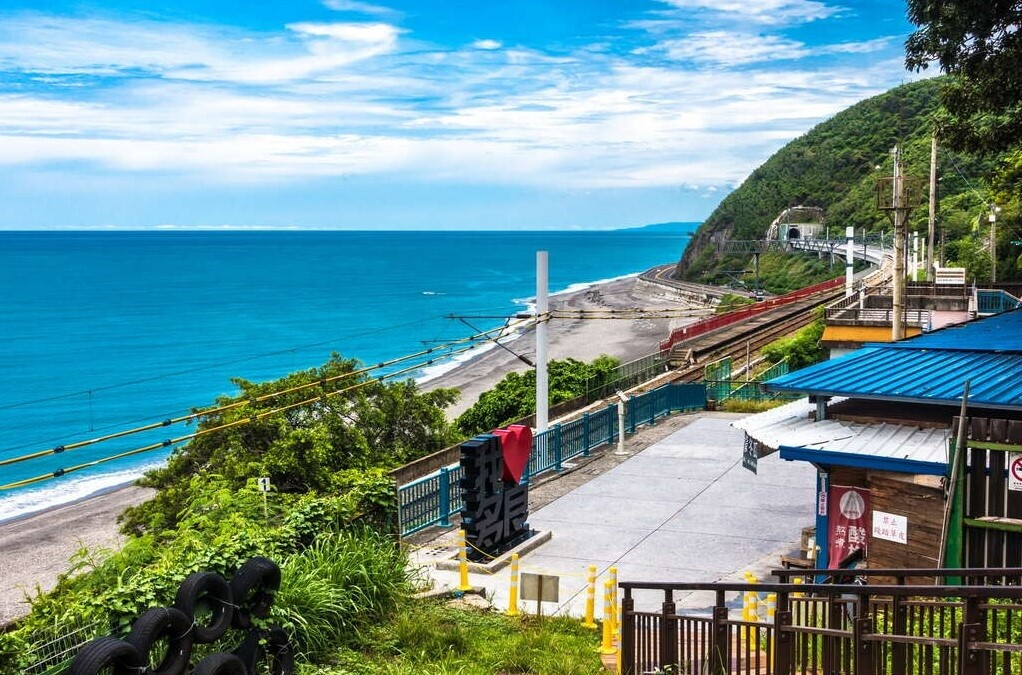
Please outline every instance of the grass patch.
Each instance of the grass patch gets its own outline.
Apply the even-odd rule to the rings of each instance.
[[[752,400],[728,399],[717,406],[719,410],[728,412],[745,413],[751,413],[762,412],[790,402],[790,400],[781,399],[765,400]]]
[[[599,632],[582,628],[578,619],[558,617],[540,619],[532,616],[508,617],[496,611],[451,607],[435,602],[419,601],[404,603],[390,620],[366,632],[360,648],[341,648],[331,656],[332,665],[304,666],[299,675],[495,675],[530,674],[539,675],[594,675],[604,672],[598,654]]]

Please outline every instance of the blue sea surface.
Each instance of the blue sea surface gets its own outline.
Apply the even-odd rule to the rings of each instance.
[[[504,317],[523,311],[535,292],[535,252],[548,250],[551,293],[627,275],[678,259],[693,226],[678,223],[676,231],[659,228],[592,232],[410,232],[292,231],[0,232],[0,357],[4,375],[0,393],[0,461],[178,416],[236,390],[231,377],[261,382],[324,363],[333,351],[370,365],[398,358],[475,332],[449,315]],[[78,498],[130,480],[165,458],[170,449],[160,448],[0,492],[0,521]],[[178,425],[0,467],[0,486],[89,463],[193,431],[194,427]],[[471,323],[486,330],[504,323],[500,318],[481,318]]]

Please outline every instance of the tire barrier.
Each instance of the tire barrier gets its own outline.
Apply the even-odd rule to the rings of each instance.
[[[133,624],[130,632],[124,641],[136,648],[147,673],[151,675],[176,675],[183,672],[189,662],[195,633],[191,629],[192,620],[180,610],[172,607],[150,609],[138,617]],[[152,660],[154,651],[163,655],[162,660],[156,665]],[[157,651],[152,648],[162,640],[166,640],[166,648]]]
[[[130,675],[139,671],[142,666],[142,661],[138,651],[135,647],[122,640],[110,637],[100,637],[85,644],[75,657],[66,675],[96,675],[101,672],[111,672],[115,675]]]
[[[202,659],[196,666],[191,675],[249,675],[248,670],[242,660],[238,657],[232,654],[224,653],[216,653]]]
[[[281,575],[279,567],[271,560],[261,557],[254,557],[243,564],[231,579],[230,586],[231,593],[237,607],[233,619],[233,628],[246,629],[253,627],[252,618],[266,618],[269,614],[275,595],[280,585]]]
[[[234,602],[229,583],[216,572],[196,572],[187,577],[178,589],[174,605],[178,609],[193,619],[194,624],[193,629],[195,642],[202,644],[209,644],[221,638],[231,626],[234,613]],[[200,617],[209,614],[208,623],[199,624]]]
[[[174,606],[149,609],[136,618],[124,639],[101,637],[84,644],[72,661],[65,675],[136,675],[142,672],[152,675],[253,675],[269,672],[273,675],[293,675],[295,668],[294,650],[287,632],[279,626],[265,628],[255,627],[256,620],[268,618],[280,581],[280,569],[273,561],[262,557],[255,557],[245,562],[229,581],[215,572],[197,572],[186,578],[177,591]],[[193,645],[211,643],[221,639],[232,626],[242,632],[242,640],[233,653],[219,652],[204,657],[189,669]]]

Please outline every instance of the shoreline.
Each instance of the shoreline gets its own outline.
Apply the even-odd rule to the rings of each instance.
[[[0,626],[28,613],[25,593],[52,589],[60,575],[68,571],[70,558],[84,547],[93,550],[121,545],[124,539],[118,532],[116,518],[126,507],[146,501],[154,492],[129,482],[106,487],[71,501],[13,517],[0,523]],[[652,353],[675,325],[696,320],[692,319],[659,319],[605,320],[559,319],[551,323],[549,334],[549,357],[554,360],[570,357],[589,362],[604,353],[618,358],[624,363]],[[480,393],[491,388],[509,372],[527,370],[528,366],[506,350],[494,346],[419,385],[425,391],[443,387],[458,388],[462,393],[459,401],[446,411],[451,420],[476,401]],[[629,275],[604,282],[582,285],[550,296],[550,309],[596,310],[635,308],[680,308],[681,301],[639,288],[638,275]],[[513,351],[530,359],[535,357],[535,329],[528,329],[503,344]]]

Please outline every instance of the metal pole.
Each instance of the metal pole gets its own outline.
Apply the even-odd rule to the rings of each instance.
[[[938,552],[938,569],[946,566],[946,550],[951,524],[950,519],[957,482],[959,478],[960,467],[963,463],[967,434],[967,414],[970,384],[970,380],[966,380],[963,384],[963,389],[959,420],[959,426],[957,430],[954,455],[948,458],[951,468],[943,517],[940,545]],[[939,577],[934,583],[940,582]]]
[[[996,211],[1000,209],[992,204],[989,217],[990,227],[990,245],[991,267],[991,284],[996,283],[996,268],[997,264],[996,249]]]
[[[548,360],[548,333],[549,323],[548,280],[548,251],[538,251],[536,255],[537,281],[536,316],[537,320],[536,335],[536,434],[542,433],[547,430],[549,417],[548,376],[547,368]]]
[[[926,280],[932,283],[935,279],[934,258],[936,213],[937,197],[937,141],[935,133],[931,140],[929,207],[928,228],[926,258]]]
[[[850,297],[854,291],[853,286],[854,264],[853,254],[854,240],[854,226],[846,226],[846,259],[845,282],[845,297]]]

